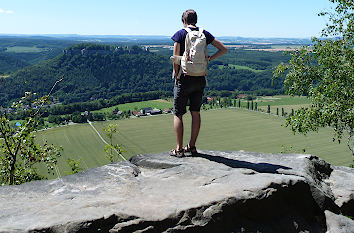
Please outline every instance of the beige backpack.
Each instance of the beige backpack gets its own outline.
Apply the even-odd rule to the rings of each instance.
[[[185,50],[181,59],[181,67],[184,74],[191,76],[205,76],[207,73],[208,58],[207,51],[207,46],[206,37],[203,32],[203,28],[199,28],[199,30],[194,31],[187,27],[188,28],[184,28],[187,32],[185,43]]]

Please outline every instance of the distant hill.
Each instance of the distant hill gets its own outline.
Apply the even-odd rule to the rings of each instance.
[[[63,49],[76,43],[75,41],[55,39],[53,38],[39,37],[21,36],[17,35],[13,36],[9,35],[0,35],[0,73],[7,73],[16,71],[30,65],[38,64],[44,61],[55,57],[62,53]]]
[[[43,95],[47,93],[55,82],[63,76],[64,80],[56,89],[54,96],[64,104],[76,102],[84,102],[100,98],[107,99],[126,93],[139,93],[151,91],[173,91],[173,82],[171,78],[172,67],[168,53],[161,54],[147,51],[149,50],[135,45],[129,47],[103,44],[81,43],[72,46],[62,51],[60,55],[43,63],[28,67],[14,73],[5,79],[0,79],[0,106],[6,107],[15,100],[23,96],[25,91],[31,91]],[[276,81],[273,86],[271,78],[274,66],[289,59],[280,52],[251,51],[239,49],[230,49],[228,53],[219,59],[211,62],[209,66],[207,90],[228,91],[251,91],[266,90],[258,93],[271,93],[267,90],[280,90],[283,86],[281,81]]]
[[[136,92],[142,92],[154,90],[172,90],[173,84],[170,79],[171,69],[168,58],[145,51],[137,46],[129,48],[118,48],[113,46],[98,44],[79,44],[69,48],[63,53],[57,57],[41,64],[26,68],[13,74],[8,78],[0,80],[0,105],[5,106],[11,101],[22,96],[25,91],[32,91],[43,95],[47,93],[55,82],[64,76],[64,80],[58,87],[54,95],[63,103],[67,103],[83,101],[87,101],[100,98],[109,98],[123,93]]]

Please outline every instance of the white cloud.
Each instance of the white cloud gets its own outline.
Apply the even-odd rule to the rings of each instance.
[[[1,13],[6,14],[12,14],[15,12],[11,10],[3,10],[1,7],[0,9],[0,14],[3,14]]]

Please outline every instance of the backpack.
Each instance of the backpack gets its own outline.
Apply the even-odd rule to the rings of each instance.
[[[208,58],[207,51],[207,46],[206,37],[203,32],[203,28],[199,28],[199,30],[194,31],[187,27],[188,28],[184,28],[187,32],[185,43],[185,50],[181,59],[181,67],[184,74],[191,76],[205,76],[207,73]]]

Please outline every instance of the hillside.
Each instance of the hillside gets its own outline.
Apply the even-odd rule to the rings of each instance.
[[[172,91],[173,87],[171,76],[172,67],[167,54],[152,53],[137,46],[127,47],[119,47],[110,45],[85,43],[71,46],[58,56],[43,63],[20,70],[1,82],[0,87],[0,106],[6,107],[16,99],[22,97],[25,91],[32,91],[42,95],[46,94],[57,80],[64,76],[64,81],[58,86],[54,95],[61,102],[65,104],[76,102],[84,102],[101,98],[108,99],[124,93],[140,93],[150,91]],[[231,91],[235,90],[248,91],[267,89],[282,89],[281,81],[277,81],[273,87],[271,79],[273,66],[286,59],[279,53],[272,53],[253,51],[230,51],[224,58],[212,62],[209,67],[208,82],[207,90],[224,90]]]
[[[18,70],[30,65],[30,64],[10,54],[4,53],[5,52],[0,52],[0,74],[6,73]]]
[[[133,47],[129,50],[125,49],[114,50],[111,46],[99,45],[76,45],[66,50],[67,52],[62,54],[55,58],[39,65],[33,66],[20,71],[12,75],[1,83],[0,90],[0,105],[6,105],[9,101],[22,96],[25,91],[30,91],[38,93],[42,95],[48,92],[55,81],[64,76],[64,80],[58,87],[57,91],[54,96],[58,98],[61,102],[68,103],[100,98],[110,98],[122,93],[137,92],[143,92],[153,90],[171,90],[172,86],[170,79],[170,69],[169,60],[161,56],[147,52],[137,47]],[[86,53],[81,53],[81,49],[86,49]]]

